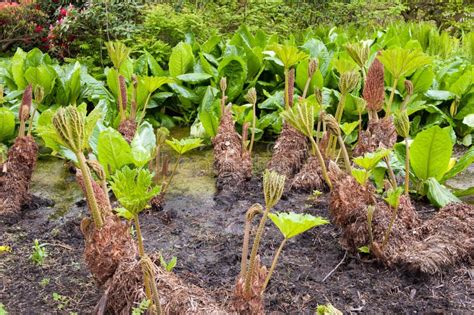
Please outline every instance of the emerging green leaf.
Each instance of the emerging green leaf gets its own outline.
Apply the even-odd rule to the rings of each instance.
[[[354,163],[355,163],[361,167],[368,171],[373,169],[382,159],[389,155],[391,151],[388,149],[380,149],[374,152],[368,153],[367,153],[363,156],[355,158],[354,159]]]
[[[272,221],[279,229],[280,231],[287,240],[302,233],[314,227],[330,223],[329,221],[321,217],[315,217],[309,214],[299,214],[292,212],[287,213],[269,213],[269,217]]]
[[[400,196],[401,196],[403,192],[403,188],[402,187],[398,187],[394,189],[392,188],[387,191],[387,195],[384,199],[393,209],[397,209],[399,205],[400,201]]]
[[[274,44],[269,48],[275,52],[277,58],[282,62],[285,69],[290,69],[290,68],[304,59],[308,56],[303,52],[299,51],[297,47],[290,45]]]
[[[414,50],[397,47],[396,48],[392,48],[382,52],[378,58],[384,65],[385,69],[389,71],[395,78],[406,77],[414,73],[418,69],[425,65],[429,64],[431,61],[430,57],[426,55],[420,50]]]
[[[428,184],[427,197],[433,205],[440,208],[454,202],[461,202],[455,195],[450,192],[450,190],[443,185],[438,182],[433,176],[426,181],[427,186]]]
[[[352,175],[360,185],[364,186],[367,182],[367,181],[370,176],[371,172],[370,170],[362,169],[352,168],[351,173],[352,171]]]
[[[153,174],[146,169],[131,169],[127,166],[118,171],[112,176],[111,187],[115,195],[122,206],[134,215],[136,215],[146,207],[150,199],[159,193],[162,187],[153,185]]]
[[[191,150],[199,147],[202,146],[202,139],[198,138],[186,138],[178,140],[174,138],[171,140],[166,140],[166,143],[175,151],[180,155],[182,155]]]

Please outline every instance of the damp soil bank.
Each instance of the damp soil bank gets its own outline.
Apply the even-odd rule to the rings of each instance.
[[[451,314],[470,313],[474,311],[472,284],[474,273],[472,265],[467,262],[439,275],[433,276],[411,274],[398,269],[388,269],[365,257],[345,253],[338,243],[339,231],[333,224],[316,228],[287,242],[266,295],[266,311],[289,314],[312,314],[318,304],[331,303],[345,313],[402,314]],[[10,314],[91,314],[101,295],[83,261],[82,254],[84,246],[83,237],[79,229],[80,219],[88,214],[85,203],[66,164],[59,160],[40,160],[33,180],[32,191],[36,196],[18,219],[1,219],[0,225],[1,245],[11,246],[12,252],[0,254],[0,302]],[[240,194],[228,193],[216,194],[212,166],[212,150],[202,150],[186,157],[167,197],[164,210],[160,212],[146,212],[140,215],[147,252],[160,252],[168,261],[173,255],[179,259],[174,272],[187,281],[205,288],[223,302],[229,298],[239,271],[244,218],[247,208],[256,202],[263,203],[260,175],[270,154],[263,149],[254,159],[255,175]],[[317,206],[312,206],[307,194],[292,193],[283,197],[275,210],[303,212],[325,217],[329,216],[324,194]],[[266,228],[261,249],[263,263],[268,266],[282,238],[279,232],[269,223]],[[30,259],[34,238],[45,244],[48,255],[42,267],[33,265]],[[430,216],[436,211],[420,203],[416,206],[424,218]],[[339,264],[336,269],[324,282],[323,279]]]

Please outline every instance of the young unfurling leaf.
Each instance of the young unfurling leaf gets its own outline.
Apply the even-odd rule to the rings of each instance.
[[[316,217],[309,214],[299,214],[292,212],[287,213],[269,213],[269,216],[273,223],[278,227],[280,231],[287,240],[298,235],[314,227],[327,224],[330,222],[322,217]]]
[[[171,140],[166,140],[166,143],[175,151],[180,155],[182,155],[191,150],[199,147],[202,146],[202,139],[198,138],[189,138],[178,140],[174,138]]]

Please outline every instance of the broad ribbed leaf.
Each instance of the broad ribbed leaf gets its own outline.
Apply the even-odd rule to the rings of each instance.
[[[15,117],[13,113],[10,109],[4,107],[0,107],[0,142],[7,139],[11,138],[13,136],[15,129]]]
[[[166,140],[166,143],[175,151],[180,155],[184,154],[189,151],[195,148],[202,146],[202,139],[198,138],[187,138],[178,140],[173,138],[172,140]]]
[[[285,239],[289,239],[298,235],[314,227],[322,225],[329,224],[329,221],[321,217],[315,217],[309,214],[299,214],[292,212],[287,213],[269,213],[269,217],[272,221],[278,228],[285,238]]]
[[[218,69],[219,77],[223,78],[224,76],[227,80],[227,87],[226,94],[228,97],[228,101],[233,101],[237,97],[241,95],[243,91],[244,84],[247,78],[247,66],[245,62],[242,57],[233,55],[224,58],[220,63]]]
[[[405,77],[409,76],[415,72],[419,68],[430,63],[431,61],[430,57],[426,55],[420,50],[414,50],[397,47],[396,48],[392,48],[382,52],[382,54],[378,57],[380,61],[384,64],[385,69],[389,72],[396,78]]]
[[[428,186],[427,192],[427,196],[431,203],[436,207],[441,208],[451,203],[461,202],[455,195],[450,192],[450,190],[443,185],[438,182],[435,178],[431,177],[426,182]]]
[[[438,126],[434,126],[417,134],[417,135],[410,147],[410,164],[415,174],[419,179],[426,180],[431,177],[433,177],[440,180],[447,170],[452,153],[453,145],[450,134],[450,129],[446,128],[442,129]]]
[[[135,166],[142,167],[152,159],[154,150],[156,145],[156,139],[153,128],[151,124],[147,122],[143,122],[138,129],[131,143],[131,151]]]
[[[170,56],[169,63],[169,72],[171,76],[176,77],[180,75],[188,72],[192,68],[194,61],[194,57],[191,45],[187,43],[181,42],[173,48]]]
[[[114,129],[109,127],[100,133],[98,140],[97,150],[98,152],[98,159],[101,164],[104,168],[108,177],[113,174],[124,166],[133,163],[133,159],[130,147],[127,142],[119,132]]]

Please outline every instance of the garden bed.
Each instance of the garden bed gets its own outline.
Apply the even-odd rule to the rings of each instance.
[[[331,303],[343,312],[382,313],[466,313],[473,309],[471,290],[474,273],[469,264],[459,265],[444,274],[430,276],[413,274],[396,269],[388,269],[365,257],[346,253],[338,243],[339,229],[331,224],[316,228],[290,241],[285,247],[265,297],[266,310],[287,313],[313,313],[318,304]],[[19,220],[1,222],[0,229],[3,244],[11,246],[13,252],[1,254],[2,284],[0,301],[11,314],[92,313],[101,296],[83,260],[84,240],[79,228],[81,219],[88,214],[73,175],[68,174],[64,162],[60,160],[40,160],[33,181],[32,193],[43,198],[34,198],[30,209],[24,209]],[[263,152],[254,156],[254,177],[246,186],[242,194],[216,194],[212,168],[212,151],[204,150],[188,156],[179,170],[162,212],[143,212],[141,219],[147,253],[160,251],[167,261],[174,255],[179,259],[174,272],[187,281],[204,288],[223,302],[230,298],[239,271],[245,212],[255,202],[264,203],[260,176],[269,155]],[[316,206],[312,206],[307,194],[292,193],[283,197],[275,210],[302,212],[329,218],[325,194]],[[281,233],[269,222],[262,245],[262,260],[265,265],[270,265],[273,254],[281,241]],[[48,255],[43,266],[35,266],[29,258],[35,238],[46,244]],[[436,209],[417,202],[417,209],[423,218],[433,215]],[[54,199],[56,205],[52,206],[46,199]]]

